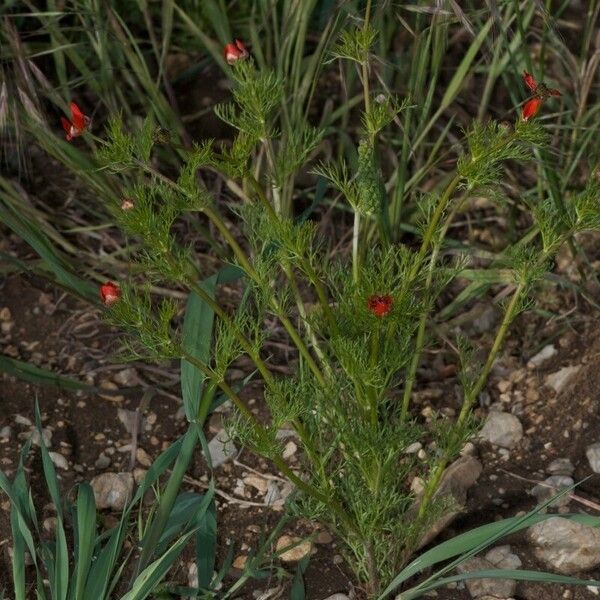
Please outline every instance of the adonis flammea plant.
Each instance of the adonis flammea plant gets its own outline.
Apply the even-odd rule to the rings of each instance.
[[[91,119],[83,113],[75,102],[71,102],[70,105],[71,117],[71,121],[64,117],[61,117],[61,123],[65,132],[65,139],[70,142],[74,138],[83,134],[85,130],[91,126]]]
[[[346,556],[370,596],[376,597],[421,544],[428,528],[449,506],[436,495],[442,476],[474,431],[473,408],[502,346],[510,324],[524,308],[552,253],[573,232],[594,225],[590,207],[591,188],[573,203],[572,229],[559,229],[563,221],[535,213],[543,244],[524,242],[503,263],[503,283],[510,279],[501,323],[482,365],[466,359],[463,343],[455,345],[464,363],[462,403],[455,419],[421,424],[414,413],[413,392],[432,321],[437,299],[473,255],[454,261],[460,250],[444,255],[446,234],[462,204],[476,194],[499,187],[504,162],[530,160],[532,147],[546,144],[547,134],[534,117],[544,99],[558,94],[527,75],[525,81],[537,101],[512,125],[477,120],[466,132],[466,143],[452,174],[422,200],[411,244],[397,243],[385,229],[389,201],[379,159],[380,133],[401,117],[405,104],[388,94],[371,96],[368,64],[374,33],[367,30],[345,33],[334,56],[358,63],[363,77],[364,108],[360,128],[352,139],[356,168],[351,171],[343,161],[307,165],[325,133],[307,125],[287,137],[281,134],[279,107],[285,95],[281,78],[248,62],[230,71],[234,80],[233,101],[218,106],[215,113],[236,132],[231,144],[220,146],[207,140],[186,150],[168,135],[157,135],[148,121],[140,132],[129,133],[117,117],[110,119],[108,140],[98,152],[98,161],[118,179],[126,199],[114,203],[114,217],[144,250],[133,256],[145,277],[172,282],[189,292],[188,310],[206,311],[215,322],[212,348],[197,352],[188,331],[176,331],[178,306],[150,301],[147,294],[134,306],[131,289],[108,288],[105,303],[120,301],[109,316],[139,337],[149,356],[181,359],[185,369],[196,369],[210,385],[211,393],[186,405],[186,414],[192,423],[203,423],[217,387],[235,405],[238,416],[229,425],[231,435],[272,462],[298,488],[294,511],[331,527],[345,544]],[[352,252],[332,260],[315,222],[291,217],[281,210],[281,182],[289,181],[289,175],[311,167],[334,186],[354,217]],[[194,247],[178,241],[176,221],[196,212],[209,222],[225,264],[219,272],[200,273]],[[242,356],[251,363],[262,384],[270,421],[258,419],[228,382],[228,366]],[[203,169],[222,175],[245,202],[235,210],[243,222],[234,234],[215,197],[204,184]],[[215,298],[215,285],[233,267],[244,280],[245,298],[236,311],[224,310]],[[272,367],[267,341],[278,321],[278,335],[287,337],[299,359],[284,376]],[[292,427],[302,449],[301,476],[284,461],[277,430]],[[154,154],[178,151],[184,160],[179,173],[158,168]],[[238,40],[225,46],[224,57],[231,64],[249,57],[245,45]],[[415,441],[428,449],[423,459],[405,451]],[[418,497],[409,487],[415,475],[424,482]]]

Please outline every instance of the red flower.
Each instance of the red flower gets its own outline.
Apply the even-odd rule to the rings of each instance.
[[[232,65],[239,60],[243,60],[249,57],[249,53],[246,47],[243,42],[236,38],[233,43],[227,44],[224,48],[224,57],[228,64]]]
[[[522,112],[522,116],[523,120],[528,120],[536,115],[543,101],[542,99],[536,96],[529,100],[524,104]]]
[[[107,281],[106,283],[100,286],[100,295],[103,303],[107,306],[111,306],[115,304],[119,299],[121,295],[121,291],[117,285],[111,281]]]
[[[549,88],[542,82],[538,83],[532,75],[526,71],[524,71],[523,76],[524,83],[534,96],[525,103],[523,107],[522,116],[523,120],[528,120],[536,115],[544,101],[551,96],[561,96],[561,92],[558,90],[553,88]]]
[[[70,102],[71,117],[71,121],[61,116],[61,122],[66,134],[66,140],[70,142],[74,138],[80,136],[84,131],[90,127],[91,119],[83,114],[75,102]]]
[[[381,318],[386,316],[391,311],[393,303],[393,298],[389,295],[372,295],[367,301],[367,307],[371,313],[377,317]]]

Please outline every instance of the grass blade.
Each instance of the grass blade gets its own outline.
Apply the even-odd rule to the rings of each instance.
[[[121,598],[121,600],[143,600],[151,594],[155,590],[156,586],[166,574],[174,562],[181,553],[188,541],[195,532],[195,529],[181,537],[159,558],[144,569],[136,578],[130,591]]]
[[[545,583],[557,583],[573,585],[582,585],[600,587],[600,580],[586,580],[563,575],[559,575],[546,572],[512,569],[491,569],[470,572],[440,579],[427,586],[414,591],[410,590],[397,596],[397,600],[416,600],[422,597],[424,593],[439,587],[445,586],[451,583],[472,579],[495,579],[499,578],[506,579],[512,579],[522,581],[531,581]]]
[[[212,580],[216,559],[217,525],[216,514],[216,506],[212,498],[211,502],[202,516],[199,521],[198,531],[196,535],[196,559],[198,578],[198,584],[199,588],[208,588]],[[209,490],[214,491],[214,480],[211,481]]]
[[[76,549],[75,556],[76,560],[75,567],[75,600],[84,600],[85,584],[92,560],[94,547],[94,543],[96,538],[96,509],[93,491],[89,484],[85,483],[79,485],[76,507]]]

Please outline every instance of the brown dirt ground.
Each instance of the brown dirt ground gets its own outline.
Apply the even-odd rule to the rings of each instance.
[[[477,450],[485,469],[477,485],[471,490],[467,512],[442,534],[443,539],[484,523],[534,508],[535,500],[528,492],[534,484],[512,476],[541,481],[548,463],[556,457],[569,457],[576,467],[575,476],[579,480],[591,474],[584,449],[599,438],[600,343],[593,317],[580,320],[575,328],[560,334],[561,328],[550,322],[541,333],[534,317],[521,319],[522,331],[536,332],[535,342],[553,338],[560,352],[537,370],[527,368],[521,341],[512,337],[488,387],[492,402],[501,402],[520,417],[527,435],[507,459],[485,442],[477,442]],[[99,383],[132,366],[137,374],[136,384],[148,384],[156,374],[142,364],[122,365],[114,363],[115,333],[100,321],[98,312],[58,293],[41,280],[12,276],[4,282],[0,309],[9,308],[11,316],[0,340],[1,352]],[[12,441],[0,445],[0,463],[7,474],[12,472],[22,440],[17,437],[28,429],[14,423],[16,413],[32,419],[34,402],[40,402],[44,425],[53,429],[52,448],[63,453],[74,468],[59,472],[64,490],[69,490],[79,480],[89,480],[100,471],[93,463],[105,448],[123,446],[132,441],[117,417],[117,408],[136,409],[142,392],[107,398],[30,385],[5,375],[0,382],[0,428],[9,424],[14,430]],[[270,509],[219,501],[219,557],[222,561],[231,542],[237,545],[236,555],[247,551],[256,541],[259,530],[273,527],[281,515]],[[306,575],[308,598],[318,600],[338,591],[348,591],[353,583],[347,571],[332,562],[337,551],[334,543],[317,546]],[[183,421],[174,417],[179,407],[175,388],[172,396],[155,395],[146,414],[156,416],[150,430],[144,433],[139,443],[152,458],[186,429]],[[516,598],[526,600],[570,598],[581,600],[594,597],[590,591],[577,587],[520,583]],[[265,462],[243,453],[235,464],[227,464],[216,470],[219,488],[231,495],[237,479],[249,473],[244,464],[263,473],[275,473]],[[544,385],[545,376],[566,365],[583,365],[572,384],[558,396]],[[3,502],[0,512],[0,543],[5,558],[0,562],[0,581],[8,577],[8,504]],[[47,501],[40,478],[40,460],[34,457],[28,465],[38,505],[43,506]],[[542,569],[519,535],[510,539],[525,568]],[[600,496],[596,476],[583,483],[576,493],[595,502]],[[108,471],[128,470],[129,453],[116,451]],[[469,594],[462,588],[438,591],[439,600],[468,599]],[[427,401],[422,411],[451,406],[453,394],[442,394],[438,400]],[[295,523],[285,530],[305,535],[316,529],[311,523]],[[192,467],[190,476],[201,483],[207,473],[200,459]],[[187,557],[170,577],[172,581],[186,582]],[[252,598],[250,590],[274,587],[278,582],[249,586],[243,597]],[[593,512],[589,508],[572,501],[571,510]],[[42,517],[52,516],[51,509],[42,509]],[[208,426],[214,432],[217,426],[214,417]],[[445,387],[449,393],[454,384],[447,381]],[[600,570],[587,576],[600,578]],[[253,494],[243,500],[259,500]],[[425,384],[435,388],[441,382]],[[479,409],[483,417],[487,409]]]

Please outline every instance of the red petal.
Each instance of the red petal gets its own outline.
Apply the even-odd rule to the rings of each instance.
[[[110,306],[116,303],[120,299],[121,292],[118,286],[114,283],[108,280],[106,283],[100,286],[100,295],[102,300],[105,305]]]
[[[525,103],[524,107],[523,105],[522,117],[524,120],[528,120],[536,115],[542,103],[542,99],[538,97],[535,97]]]
[[[237,39],[235,39],[234,43],[238,50],[240,54],[239,53],[239,58],[245,58],[249,56],[248,50],[247,49],[245,45],[241,40]]]
[[[526,71],[524,71],[523,75],[523,79],[525,83],[526,86],[533,92],[535,92],[537,88],[537,83],[532,75]]]
[[[70,135],[71,128],[71,124],[66,118],[61,116],[60,120],[63,128],[68,135]]]
[[[72,102],[70,104],[70,108],[72,116],[72,120],[74,127],[82,132],[85,128],[85,117],[79,108],[76,103]]]

